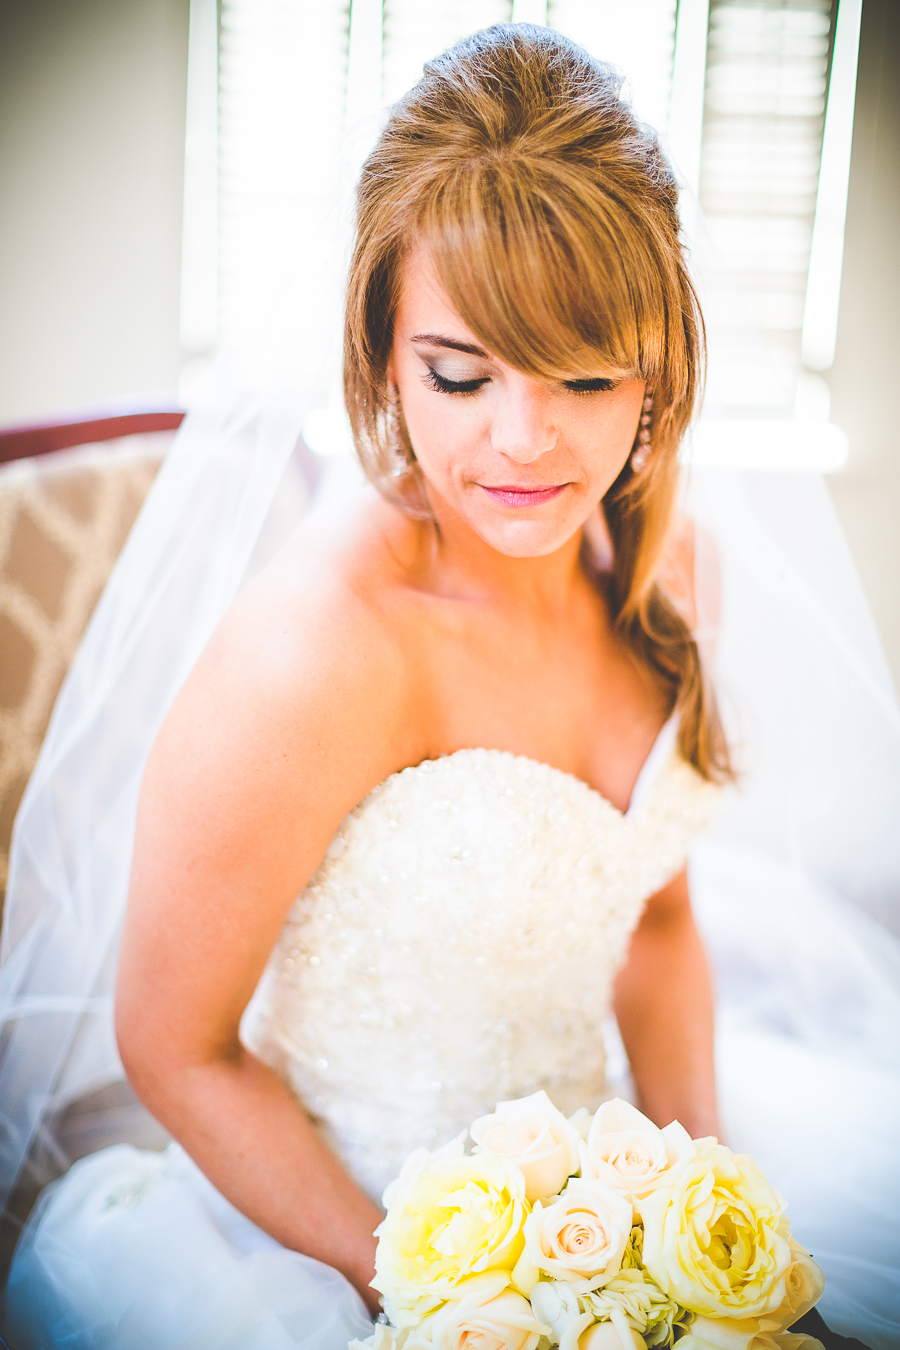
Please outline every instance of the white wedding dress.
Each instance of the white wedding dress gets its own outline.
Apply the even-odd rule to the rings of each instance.
[[[644,767],[625,815],[580,780],[546,765],[498,751],[466,750],[398,772],[373,791],[342,823],[319,869],[292,910],[242,1026],[244,1040],[287,1081],[354,1178],[376,1201],[414,1147],[442,1145],[497,1102],[544,1088],[564,1111],[596,1106],[608,1095],[603,1034],[613,980],[646,898],[682,866],[689,842],[705,824],[718,793],[674,754],[675,721],[665,727]],[[175,1145],[162,1156],[118,1145],[80,1161],[49,1193],[20,1245],[7,1290],[6,1331],[16,1350],[114,1350],[282,1350],[339,1350],[369,1326],[361,1302],[340,1274],[283,1248],[232,1209]]]
[[[478,748],[409,768],[380,785],[349,815],[289,918],[242,1028],[246,1041],[282,1075],[350,1172],[374,1199],[414,1146],[439,1146],[498,1101],[544,1088],[567,1111],[627,1091],[627,1067],[608,1012],[611,983],[645,899],[689,858],[692,899],[713,963],[717,992],[717,1070],[726,1142],[752,1154],[787,1200],[795,1234],[823,1265],[828,1282],[821,1310],[831,1328],[879,1350],[900,1348],[900,962],[894,933],[900,869],[900,715],[867,610],[822,484],[797,478],[706,474],[693,482],[691,510],[715,542],[715,559],[699,566],[723,591],[714,676],[743,775],[714,812],[716,793],[676,757],[674,723],[661,733],[624,815],[578,779],[529,760]],[[39,1163],[63,1178],[44,1193],[19,1243],[0,1322],[11,1350],[340,1350],[370,1325],[359,1297],[338,1272],[276,1244],[221,1197],[176,1144],[156,1154],[121,1142],[74,1163],[60,1125],[68,1108],[122,1078],[111,1017],[118,934],[127,893],[136,802],[147,752],[166,710],[248,573],[277,546],[263,524],[277,512],[301,418],[295,406],[266,397],[188,418],[128,542],[71,669],[17,821],[0,966],[0,1181],[4,1197]]]
[[[497,1101],[545,1089],[564,1111],[596,1106],[609,1094],[603,1036],[615,974],[646,899],[682,866],[688,847],[708,821],[719,793],[676,756],[674,720],[665,727],[644,767],[625,815],[580,780],[546,765],[498,751],[471,749],[406,769],[379,785],[343,822],[318,871],[291,912],[244,1022],[243,1037],[289,1084],[358,1183],[376,1199],[412,1148],[441,1145]],[[47,1195],[20,1244],[7,1293],[5,1328],[16,1350],[228,1350],[340,1350],[369,1327],[360,1299],[337,1272],[281,1247],[232,1208],[175,1144],[161,1155],[119,1145],[82,1160]],[[817,1247],[825,1233],[845,1231],[851,1240],[838,1253],[815,1252],[838,1273],[830,1303],[844,1329],[862,1334],[863,1323],[853,1318],[852,1261],[874,1213],[843,1204],[833,1121],[815,1121],[818,1111],[835,1111],[840,1129],[852,1128],[866,1074],[854,1082],[856,1106],[847,1105],[826,1061],[817,1080],[804,1060],[801,1082],[786,1041],[781,1053],[735,1028],[722,1045],[726,1116],[734,1119],[734,1144],[752,1149],[788,1196],[796,1234]],[[898,1171],[887,1137],[873,1153],[853,1161],[857,1175],[879,1169],[888,1194]],[[706,862],[707,888],[727,894],[729,862]],[[889,1317],[890,1270],[883,1290],[868,1290]],[[875,1215],[882,1263],[886,1216]]]

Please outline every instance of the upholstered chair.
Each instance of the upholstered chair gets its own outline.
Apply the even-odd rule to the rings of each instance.
[[[60,685],[111,570],[163,458],[181,414],[170,411],[100,418],[0,432],[0,511],[0,898],[5,889],[11,833],[17,808],[38,755]]]

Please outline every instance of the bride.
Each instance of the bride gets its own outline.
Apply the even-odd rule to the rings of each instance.
[[[314,512],[232,605],[166,715],[143,774],[115,999],[120,1058],[139,1098],[176,1141],[161,1155],[120,1144],[86,1157],[45,1193],[19,1245],[7,1291],[4,1327],[14,1347],[343,1350],[379,1310],[372,1279],[380,1194],[413,1147],[440,1145],[497,1101],[545,1089],[566,1112],[609,1096],[602,1024],[614,1009],[641,1109],[662,1125],[677,1117],[693,1135],[719,1134],[710,971],[691,911],[685,857],[735,772],[696,637],[698,532],[677,513],[679,446],[697,400],[703,325],[680,245],[676,184],[650,130],[637,124],[610,72],[556,34],[520,26],[482,32],[437,60],[394,112],[363,170],[347,301],[344,386],[355,442],[371,486],[340,506]],[[877,1286],[897,1221],[880,1215],[856,1280],[838,1281],[846,1329],[887,1347],[900,1325]],[[768,1146],[789,1201],[798,1103],[783,1084],[785,1137]],[[857,1290],[874,1269],[876,1309],[868,1322]],[[765,1054],[753,1066],[760,1098],[768,1095]],[[768,1096],[759,1119],[779,1121],[779,1102]],[[837,1204],[832,1176],[817,1184]]]

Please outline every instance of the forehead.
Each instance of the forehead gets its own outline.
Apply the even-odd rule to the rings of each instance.
[[[519,258],[486,258],[478,248],[467,248],[468,239],[459,248],[440,247],[440,262],[429,243],[419,236],[403,257],[397,272],[397,306],[393,315],[394,342],[408,343],[419,335],[437,335],[475,348],[473,353],[541,379],[566,379],[578,374],[620,379],[637,373],[637,362],[630,353],[610,351],[606,343],[586,342],[560,290],[551,285],[556,313],[548,314],[536,295],[536,288],[526,285]],[[449,277],[446,285],[440,271]],[[460,244],[459,234],[452,243]]]
[[[402,262],[399,275],[400,287],[395,326],[397,333],[407,339],[417,332],[439,333],[458,337],[475,345],[481,345],[454,305],[440,278],[431,253],[424,245],[416,242]]]

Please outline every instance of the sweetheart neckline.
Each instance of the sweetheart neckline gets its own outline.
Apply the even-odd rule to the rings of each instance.
[[[372,795],[405,775],[420,771],[429,772],[462,756],[490,756],[541,769],[551,775],[574,785],[610,811],[622,822],[633,816],[659,781],[667,764],[672,759],[679,718],[676,711],[666,722],[660,730],[639,770],[632,789],[628,805],[623,812],[606,796],[577,775],[540,760],[510,751],[487,747],[465,747],[438,757],[424,759],[417,764],[395,771],[362,800],[355,810],[359,810]]]

